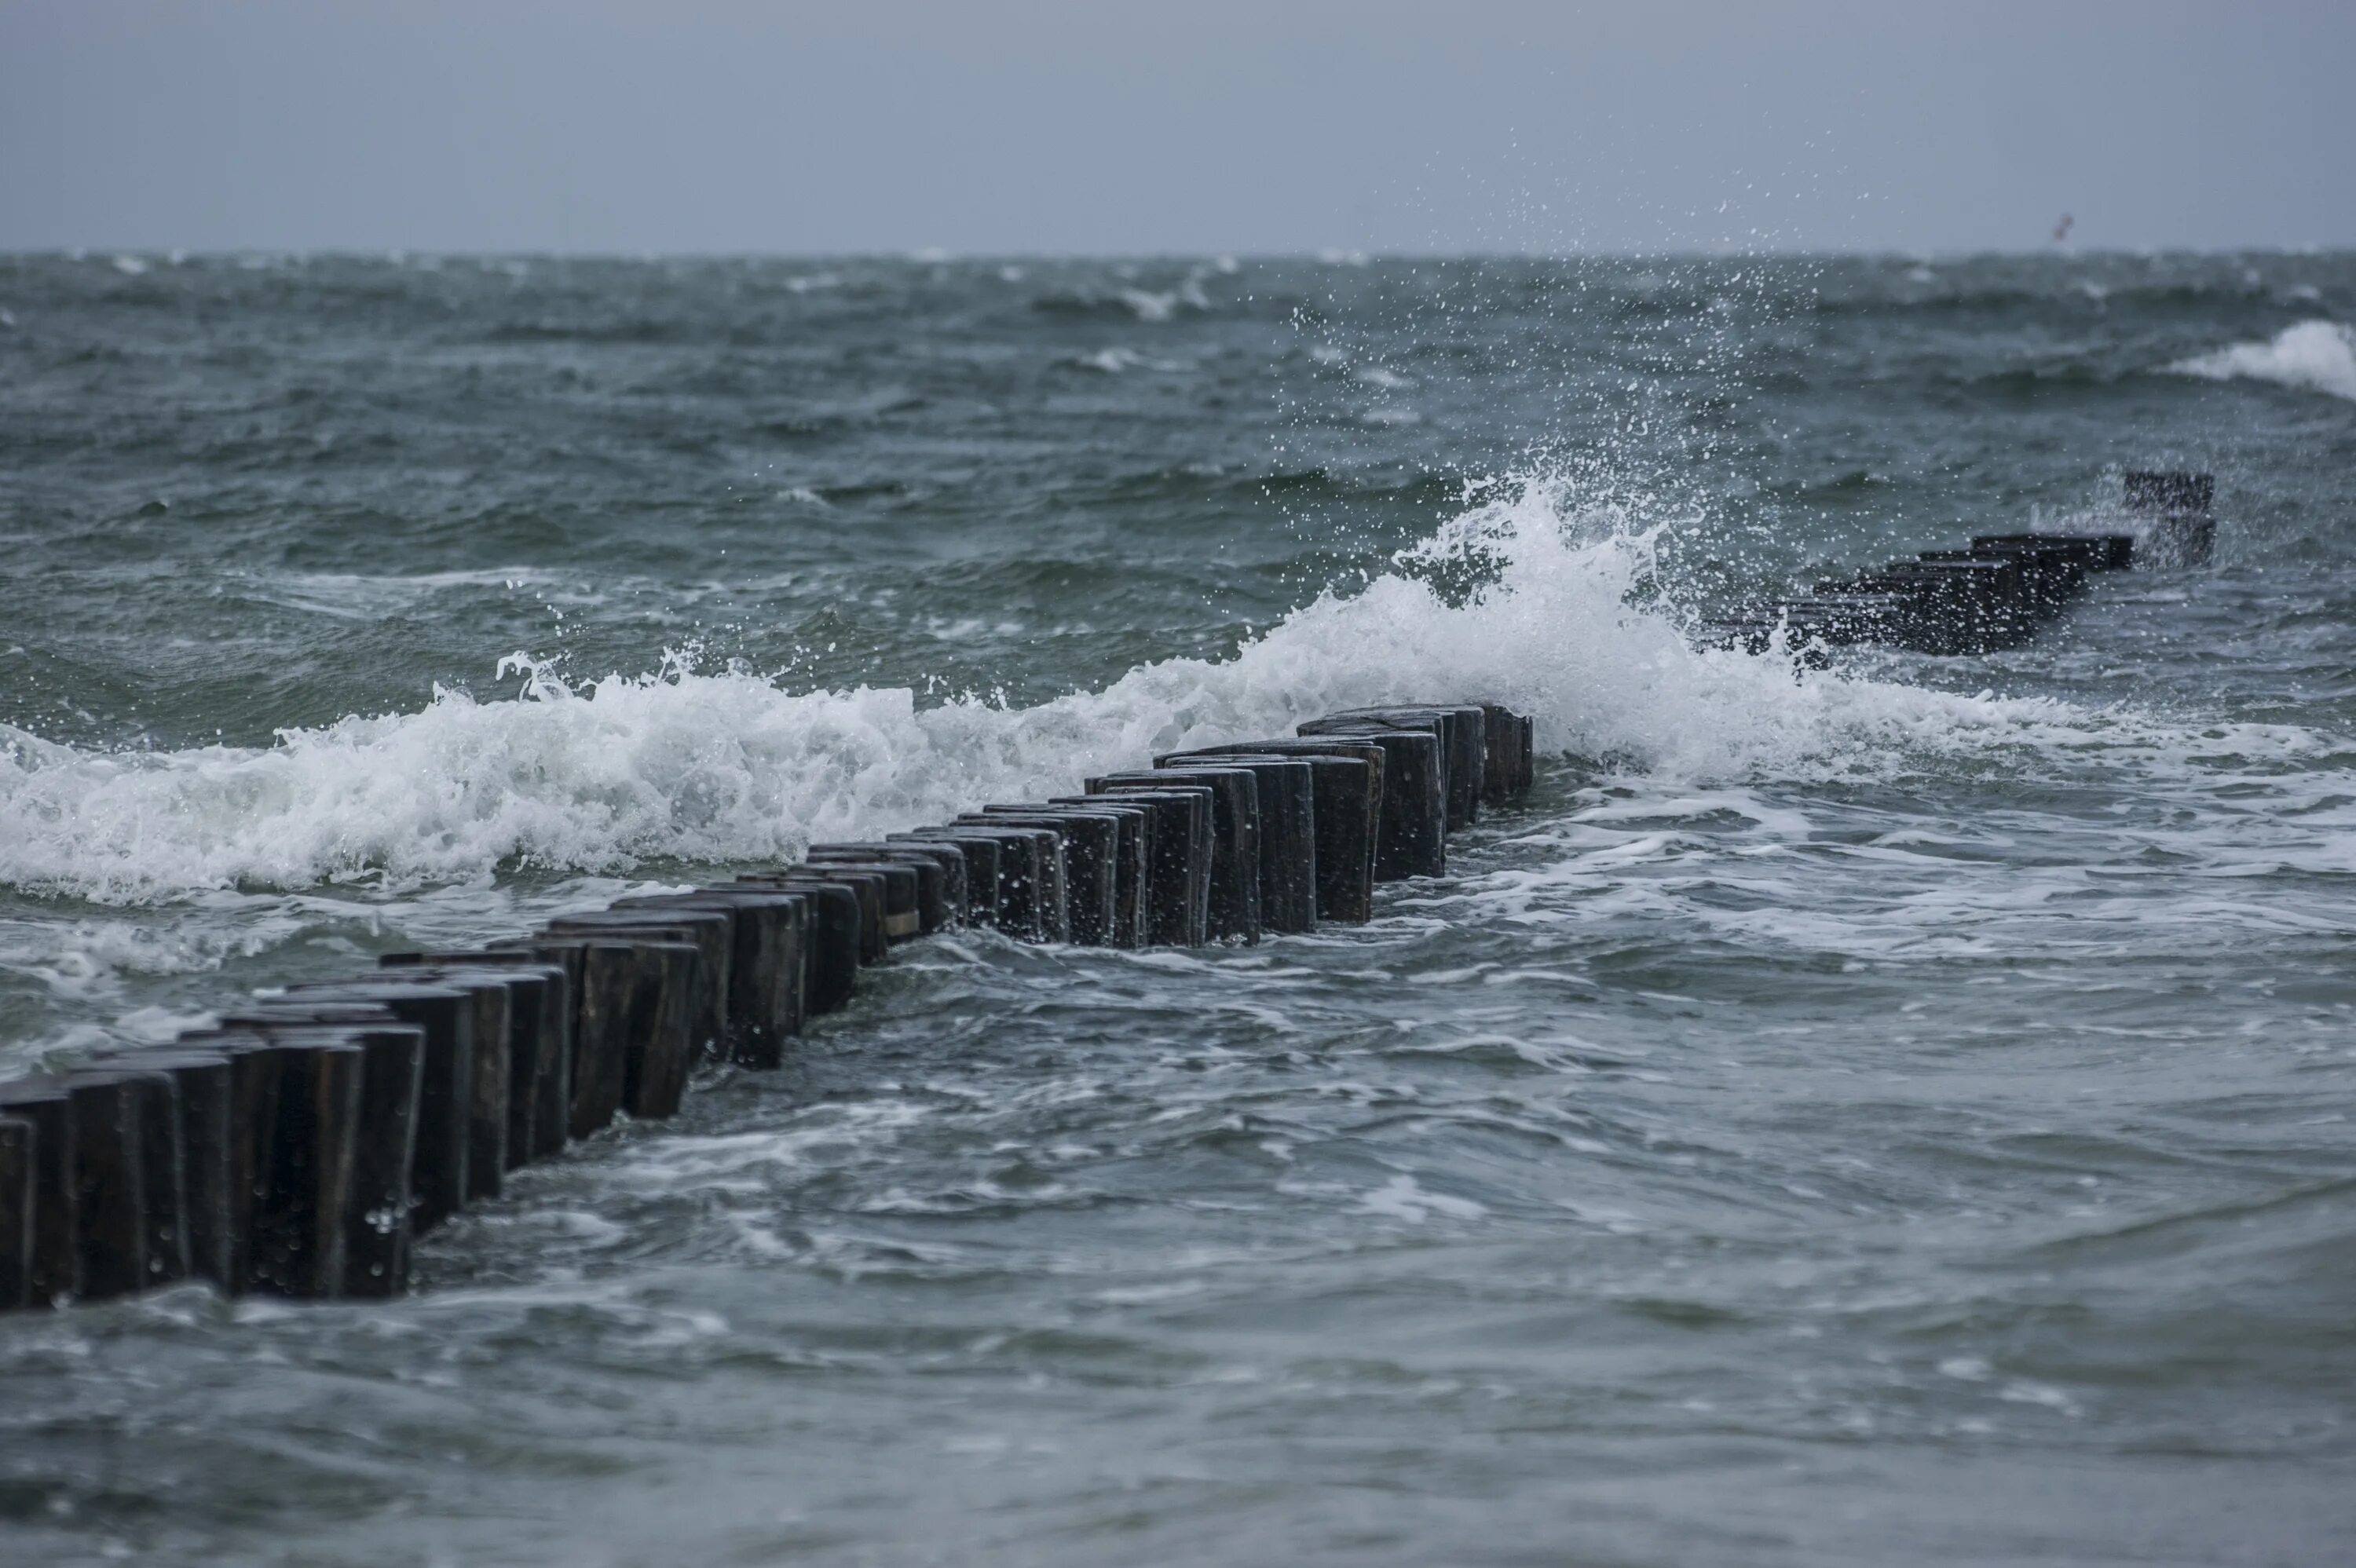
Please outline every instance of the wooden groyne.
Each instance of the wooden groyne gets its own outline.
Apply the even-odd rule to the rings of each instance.
[[[388,954],[376,971],[258,997],[165,1047],[113,1051],[80,1071],[0,1083],[0,1307],[57,1307],[199,1278],[224,1291],[309,1298],[387,1296],[408,1290],[415,1243],[463,1208],[500,1195],[509,1174],[616,1122],[672,1115],[701,1065],[778,1068],[808,1020],[844,1007],[862,973],[902,944],[958,926],[993,929],[1017,940],[1130,948],[1247,942],[1371,919],[1376,883],[1443,872],[1448,832],[1528,790],[1533,775],[1533,721],[1491,703],[1438,703],[1354,710],[1301,725],[1295,736],[1173,753],[1047,801],[988,806],[949,823],[869,842],[813,845],[801,863],[683,893],[637,896],[477,950]]]
[[[1930,550],[1845,578],[1818,581],[1809,593],[1704,624],[1700,639],[1707,645],[1763,654],[1777,644],[1805,658],[1842,645],[1876,645],[1935,655],[1981,654],[2023,644],[2085,592],[2090,574],[2127,569],[2141,553],[2163,564],[2205,565],[2214,549],[2213,478],[2204,474],[2136,471],[2124,476],[2124,509],[2142,525],[2143,535],[2106,532],[2066,533],[2030,532],[1975,536],[1967,549]]]

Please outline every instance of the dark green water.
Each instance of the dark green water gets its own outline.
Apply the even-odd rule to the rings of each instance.
[[[0,1561],[48,1563],[2329,1563],[2356,1553],[2356,257],[2325,255],[1938,261],[705,262],[0,257],[0,1075],[171,1032],[252,989],[367,965],[378,950],[504,935],[548,913],[1070,784],[1177,743],[1264,734],[1349,702],[1476,693],[1536,713],[1547,764],[1536,796],[1471,832],[1448,879],[1390,889],[1375,924],[1237,950],[1119,955],[958,938],[907,950],[779,1074],[712,1080],[675,1123],[623,1128],[533,1172],[427,1247],[422,1294],[391,1306],[224,1304],[198,1289],[0,1322]],[[2113,577],[2030,647],[1977,659],[1871,657],[1822,672],[1688,648],[1680,630],[1708,610],[1834,567],[2104,509],[2125,466],[2211,469],[2222,518],[2215,566]]]

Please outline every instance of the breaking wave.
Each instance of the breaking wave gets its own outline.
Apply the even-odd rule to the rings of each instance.
[[[2344,325],[2314,318],[2296,324],[2266,341],[2240,343],[2169,366],[2175,373],[2218,380],[2243,379],[2262,380],[2297,389],[2319,391],[2356,401],[2356,334]]]
[[[1323,594],[1221,662],[1178,657],[1139,667],[1108,688],[1014,709],[968,698],[924,707],[907,687],[791,692],[752,672],[698,673],[673,660],[659,672],[569,685],[550,667],[518,654],[500,665],[525,676],[519,697],[487,700],[439,688],[423,709],[283,731],[276,745],[125,752],[85,750],[0,725],[0,882],[112,902],[142,902],[226,887],[294,889],[351,882],[391,889],[484,878],[504,866],[611,872],[648,861],[730,862],[794,856],[812,839],[898,831],[991,801],[1070,792],[1085,773],[1141,763],[1155,751],[1288,731],[1299,720],[1349,705],[1476,695],[1537,715],[1539,745],[1677,780],[1880,776],[1959,752],[1985,754],[2062,731],[2083,740],[2082,720],[2051,702],[1957,696],[1832,671],[1796,675],[1784,661],[1691,649],[1670,617],[1627,602],[1650,570],[1653,534],[1610,512],[1580,508],[1558,484],[1502,485],[1353,595]]]

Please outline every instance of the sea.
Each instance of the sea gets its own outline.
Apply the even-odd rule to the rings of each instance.
[[[1455,837],[1446,876],[1384,886],[1373,923],[1204,950],[1087,951],[962,932],[904,947],[772,1072],[706,1072],[677,1119],[623,1125],[531,1170],[423,1245],[413,1296],[365,1305],[220,1298],[199,1285],[0,1319],[0,1563],[51,1565],[1223,1564],[2326,1564],[2356,1557],[2356,254],[2053,254],[2029,256],[602,259],[89,253],[0,256],[0,1079],[197,1027],[255,992],[524,931],[553,914],[789,860],[809,842],[890,833],[1363,703],[1483,698],[1536,716],[1537,785]],[[1822,577],[1990,532],[2117,527],[2125,471],[2214,474],[2214,561],[2114,573],[2025,646],[1966,657],[1846,649],[1822,667],[1701,645],[1698,624]]]

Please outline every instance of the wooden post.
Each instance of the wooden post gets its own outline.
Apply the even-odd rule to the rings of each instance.
[[[1085,807],[1040,805],[988,805],[979,816],[959,821],[1042,827],[1058,834],[1064,874],[1064,903],[1067,940],[1078,945],[1109,945],[1119,918],[1120,818],[1108,812],[1096,812]]]
[[[126,1059],[99,1066],[125,1073],[134,1095],[140,1139],[144,1285],[150,1287],[174,1283],[188,1276],[191,1260],[187,1218],[186,1156],[183,1116],[176,1077],[153,1063]]]
[[[737,887],[704,888],[690,893],[656,895],[621,900],[614,907],[618,911],[643,911],[658,918],[668,908],[728,911],[734,918],[735,931],[730,967],[730,1034],[728,1061],[758,1070],[775,1069],[783,1063],[786,1038],[798,1032],[803,1021],[807,938],[811,901],[804,895]]]
[[[804,1018],[834,1012],[847,1005],[854,991],[864,942],[865,910],[855,888],[846,884],[791,874],[761,874],[741,877],[735,886],[791,893],[809,901],[809,911],[805,948]]]
[[[1150,787],[1167,787],[1175,783],[1201,784],[1212,789],[1211,887],[1208,901],[1208,926],[1211,936],[1253,944],[1259,940],[1260,920],[1258,781],[1249,769],[1193,766],[1119,773],[1087,781],[1090,792],[1122,784],[1142,784]]]
[[[0,1311],[18,1310],[29,1305],[33,1268],[38,1130],[33,1122],[19,1117],[0,1115]]]
[[[917,848],[933,847],[954,849],[964,861],[964,905],[966,924],[996,929],[998,923],[999,841],[985,835],[960,835],[951,828],[930,828],[890,836],[887,844]]]
[[[73,1120],[75,1202],[82,1298],[102,1299],[134,1292],[145,1285],[145,1212],[137,1099],[126,1073],[80,1071],[64,1079]]]
[[[267,1172],[252,1223],[252,1287],[295,1297],[326,1297],[341,1294],[364,1084],[366,1051],[346,1025],[275,1029],[272,1052],[281,1074],[274,1125],[257,1160],[257,1169]]]
[[[1152,831],[1157,812],[1149,805],[1106,795],[1054,796],[1051,805],[1083,807],[1112,816],[1118,826],[1115,865],[1113,921],[1105,939],[1108,945],[1132,950],[1150,944],[1150,880],[1151,872]]]
[[[1385,763],[1384,749],[1362,738],[1336,737],[1249,741],[1225,750],[1227,754],[1284,756],[1308,764],[1312,770],[1316,844],[1316,912],[1319,918],[1358,924],[1371,919],[1377,850],[1379,847]],[[1157,765],[1176,758],[1195,759],[1195,752],[1156,758]]]
[[[1308,763],[1278,756],[1236,752],[1204,752],[1157,760],[1157,765],[1165,769],[1205,766],[1241,767],[1254,774],[1259,810],[1259,865],[1260,918],[1263,930],[1297,934],[1313,930],[1316,923],[1317,852],[1313,773]]]
[[[1387,729],[1359,720],[1331,719],[1309,721],[1299,728],[1301,734],[1314,739],[1363,741],[1380,746],[1384,753],[1381,839],[1376,859],[1376,880],[1382,881],[1445,874],[1446,792],[1440,736],[1434,731]]]
[[[0,1115],[33,1126],[32,1232],[26,1300],[32,1307],[60,1306],[80,1296],[82,1288],[81,1253],[76,1198],[78,1168],[74,1144],[75,1111],[62,1079],[37,1075],[0,1083]]]
[[[924,888],[929,872],[937,890],[938,868],[930,862],[820,857],[802,863],[821,877],[848,872],[880,877],[883,884],[884,931],[887,947],[916,938],[924,929]]]
[[[916,875],[913,923],[904,921],[894,929],[899,939],[937,932],[954,922],[949,897],[949,879],[939,856],[902,846],[843,844],[812,846],[805,859],[811,864],[903,868]]]
[[[1089,795],[1136,803],[1153,812],[1152,863],[1148,883],[1148,941],[1154,944],[1197,946],[1209,941],[1208,910],[1211,878],[1210,831],[1213,803],[1210,786],[1166,775],[1143,775],[1147,782],[1096,780],[1089,784]]]
[[[700,956],[689,1001],[691,1054],[719,1060],[726,1056],[734,917],[732,911],[676,908],[657,920],[641,910],[609,910],[572,913],[550,922],[543,930],[558,935],[638,931],[651,933],[659,925],[664,940],[686,941],[697,947]]]
[[[717,938],[724,963],[733,937],[733,918],[723,913],[680,910],[660,912],[613,911],[594,916],[570,916],[549,926],[547,934],[556,937],[592,935],[603,942],[626,944],[636,955],[621,993],[621,1107],[637,1119],[665,1118],[676,1113],[701,1047],[695,1025],[700,1010],[706,1020],[715,1009],[724,1018],[724,1000],[716,1009],[707,1006],[712,989],[702,965]]]
[[[412,1223],[415,1234],[423,1235],[466,1205],[476,1187],[471,1155],[481,1140],[477,1136],[477,1086],[476,1024],[484,1008],[476,996],[464,988],[406,976],[394,968],[366,980],[349,980],[291,990],[286,997],[299,1005],[325,1005],[337,1000],[378,1003],[397,1019],[424,1031],[425,1057],[415,1136]]]

